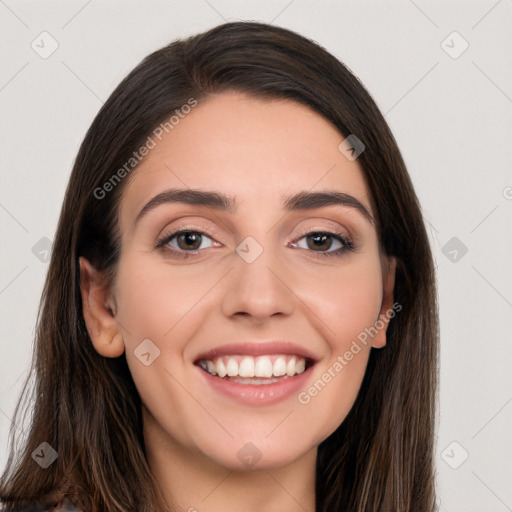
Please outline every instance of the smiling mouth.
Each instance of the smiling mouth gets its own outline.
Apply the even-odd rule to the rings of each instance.
[[[240,355],[220,356],[211,360],[205,359],[201,359],[195,363],[209,374],[218,378],[242,384],[271,384],[292,378],[302,373],[314,363],[312,360],[296,355],[277,355],[262,355],[254,357],[246,355]]]

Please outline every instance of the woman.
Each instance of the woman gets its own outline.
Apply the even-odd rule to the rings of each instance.
[[[117,87],[92,123],[77,156],[62,209],[41,306],[34,359],[33,420],[23,451],[12,451],[0,490],[7,511],[39,504],[39,510],[132,511],[259,511],[264,510],[429,512],[435,510],[433,446],[437,367],[438,325],[435,280],[431,253],[418,201],[395,140],[373,100],[355,76],[320,46],[289,30],[259,23],[227,23],[188,39],[176,41],[145,58]]]

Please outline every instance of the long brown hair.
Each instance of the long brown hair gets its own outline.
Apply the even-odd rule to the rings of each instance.
[[[112,360],[99,355],[91,344],[82,313],[78,258],[83,255],[112,281],[121,249],[117,213],[123,189],[135,170],[113,183],[112,177],[146,141],[155,128],[193,98],[199,103],[209,95],[235,89],[264,99],[286,98],[308,106],[331,122],[345,138],[353,133],[366,147],[358,158],[371,198],[382,252],[397,259],[394,299],[403,308],[389,324],[386,348],[371,352],[361,390],[346,420],[318,448],[316,490],[317,512],[432,512],[436,507],[433,454],[438,362],[438,321],[435,275],[430,247],[419,203],[393,135],[373,99],[349,69],[319,45],[287,29],[255,22],[226,23],[196,36],[174,42],[146,57],[116,88],[93,121],[77,155],[65,195],[39,311],[32,368],[17,407],[11,433],[11,452],[0,486],[0,500],[9,512],[21,504],[48,503],[66,493],[88,512],[157,512],[165,509],[146,460],[142,434],[141,403],[124,356]],[[45,441],[59,454],[55,462],[45,470],[33,461],[32,453]],[[29,429],[19,451],[15,443],[16,423],[20,422],[23,411],[31,413]],[[98,192],[109,181],[108,193]]]

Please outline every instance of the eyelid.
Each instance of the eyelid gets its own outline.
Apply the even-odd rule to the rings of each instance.
[[[313,216],[306,216],[299,218],[297,223],[298,227],[298,231],[305,231],[306,234],[315,231],[322,232],[327,231],[335,233],[339,233],[348,238],[353,238],[355,229],[351,221],[356,219],[355,218],[345,217],[338,219],[321,217],[321,215],[315,215]],[[308,226],[305,228],[302,226]]]
[[[186,224],[178,227],[167,230],[165,228],[161,231],[165,234],[158,235],[157,239],[160,240],[171,237],[173,235],[185,231],[197,232],[200,233],[205,234],[213,238],[219,238],[221,236],[218,230],[212,229],[203,225],[200,226],[201,222],[196,225],[190,225]],[[338,223],[331,222],[331,224],[337,224],[329,227],[319,227],[303,228],[299,230],[300,235],[296,235],[292,241],[295,242],[301,238],[310,234],[324,232],[334,234],[349,240],[353,240],[353,237],[348,229],[344,228],[343,229],[346,233],[341,230]]]
[[[306,228],[298,231],[301,233],[297,236],[295,236],[295,241],[303,237],[313,233],[325,233],[335,235],[351,241],[353,237],[347,229],[342,229],[339,227],[330,226],[332,227],[316,227]]]
[[[183,218],[178,218],[167,224],[165,228],[160,231],[161,235],[158,235],[157,239],[162,239],[181,231],[192,231],[206,234],[211,237],[220,237],[220,231],[211,227],[212,222],[201,218],[195,219],[191,221],[187,219],[191,217],[187,216],[184,224],[178,224]],[[168,227],[177,224],[179,225],[176,227]]]
[[[186,225],[171,229],[167,231],[164,230],[162,235],[159,235],[157,238],[156,247],[167,244],[170,239],[179,234],[183,232],[189,232],[198,233],[206,236],[213,239],[212,242],[221,243],[216,240],[217,235],[209,230],[203,227],[200,228],[192,226]],[[191,253],[194,251],[186,251]]]

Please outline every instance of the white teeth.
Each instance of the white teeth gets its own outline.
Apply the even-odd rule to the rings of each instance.
[[[273,375],[277,377],[285,375],[287,372],[287,365],[284,357],[280,356],[281,357],[278,357],[274,363],[273,368]]]
[[[238,375],[238,364],[235,359],[229,357],[226,368],[227,374],[228,376],[233,377]]]
[[[265,356],[262,356],[255,359],[255,376],[258,377],[268,377],[266,378],[272,377],[273,367],[272,363],[269,358]]]
[[[222,378],[226,376],[227,373],[226,368],[221,358],[220,357],[217,361],[216,366],[216,371],[218,375],[218,376]]]
[[[243,357],[240,363],[238,371],[238,375],[241,377],[255,377],[255,365],[254,358],[250,357]]]
[[[292,356],[288,362],[286,368],[286,372],[288,376],[292,376],[295,374],[296,364],[296,360],[295,356]]]
[[[223,378],[227,376],[232,378],[237,377],[241,379],[234,379],[238,382],[243,381],[248,383],[251,378],[255,378],[253,383],[257,383],[257,378],[269,379],[273,377],[292,377],[305,371],[306,362],[305,358],[297,356],[281,355],[266,355],[254,357],[235,355],[219,357],[214,360],[201,360],[198,364],[210,374]]]
[[[214,375],[216,375],[217,374],[216,369],[216,365],[211,361],[206,361],[207,368],[206,369],[208,372]]]

